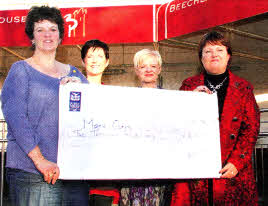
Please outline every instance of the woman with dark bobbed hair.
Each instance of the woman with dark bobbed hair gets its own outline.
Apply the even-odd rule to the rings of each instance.
[[[218,98],[220,133],[221,152],[222,168],[219,172],[221,175],[219,179],[213,179],[211,183],[209,180],[201,179],[191,180],[187,186],[190,187],[185,187],[186,183],[176,183],[173,195],[172,206],[179,205],[207,205],[213,202],[214,205],[231,205],[229,206],[257,205],[258,198],[252,163],[252,153],[258,136],[259,128],[259,110],[254,97],[252,85],[245,80],[233,74],[230,70],[232,51],[229,41],[219,32],[213,31],[203,36],[200,42],[198,51],[201,68],[201,73],[187,79],[182,82],[181,90],[211,93],[216,93]],[[208,189],[211,190],[209,195]]]
[[[81,50],[81,57],[83,65],[85,66],[87,79],[89,83],[101,84],[102,78],[102,76],[106,68],[108,67],[109,63],[109,49],[108,45],[104,42],[97,39],[86,41]]]
[[[95,84],[99,85],[103,84],[102,81],[102,77],[105,70],[109,64],[109,46],[104,42],[100,40],[96,39],[92,39],[85,42],[86,43],[82,46],[81,53],[81,59],[86,71],[87,81],[88,79],[89,84]],[[109,206],[113,205],[114,206],[118,205],[119,193],[116,182],[112,181],[89,181],[91,186],[90,191],[90,205],[94,205]]]
[[[6,168],[7,166],[7,180],[10,192],[10,196],[11,204],[16,206],[37,205],[43,206],[52,205],[87,205],[88,201],[88,188],[87,183],[80,181],[63,181],[58,179],[60,173],[57,163],[58,133],[59,91],[59,86],[63,77],[66,82],[71,81],[88,82],[77,68],[60,62],[55,59],[56,54],[56,50],[63,37],[64,31],[64,22],[59,10],[55,8],[46,6],[32,8],[27,15],[25,31],[32,43],[32,47],[34,51],[33,56],[25,60],[15,62],[11,67],[2,89],[2,109],[8,128],[7,140],[8,139]],[[79,192],[73,193],[69,193],[68,188],[78,188]],[[65,193],[70,195],[63,197]]]

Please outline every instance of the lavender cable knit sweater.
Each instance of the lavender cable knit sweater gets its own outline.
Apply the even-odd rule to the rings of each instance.
[[[6,167],[20,169],[33,173],[39,173],[32,161],[27,155],[28,153],[38,145],[44,157],[48,160],[53,162],[57,162],[58,130],[59,95],[59,89],[60,79],[51,77],[38,71],[32,67],[25,61],[18,61],[12,65],[8,75],[3,85],[1,99],[2,97],[2,108],[4,116],[8,126],[8,132],[7,136],[8,140],[7,153],[7,158]],[[86,79],[77,68],[70,66],[70,72],[67,76],[75,76],[80,78],[83,83],[87,83]]]

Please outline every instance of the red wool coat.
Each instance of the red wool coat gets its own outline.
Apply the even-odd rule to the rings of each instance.
[[[221,150],[222,166],[226,165],[227,162],[234,164],[238,171],[238,173],[234,178],[228,179],[227,178],[213,179],[213,197],[214,205],[234,205],[241,206],[245,205],[252,206],[257,205],[257,201],[258,197],[252,164],[252,153],[258,136],[260,117],[259,109],[256,103],[251,84],[245,80],[233,74],[229,70],[229,82],[223,108],[220,124],[220,134]],[[172,195],[172,206],[191,205],[208,205],[208,197],[207,180],[190,180],[187,182],[183,181],[175,184],[175,188]],[[180,90],[193,91],[197,86],[204,85],[204,74],[201,74],[184,80],[180,89]]]

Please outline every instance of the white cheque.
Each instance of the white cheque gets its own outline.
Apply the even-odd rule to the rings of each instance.
[[[218,178],[221,167],[221,158],[218,115],[217,96],[199,92],[192,92],[158,89],[152,89],[112,86],[100,86],[85,84],[67,84],[60,87],[60,94],[58,164],[61,179],[171,179],[206,178]]]

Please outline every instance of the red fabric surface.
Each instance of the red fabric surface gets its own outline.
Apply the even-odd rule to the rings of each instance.
[[[250,83],[229,72],[229,76],[230,80],[224,104],[220,125],[221,157],[223,166],[228,162],[234,164],[238,171],[238,174],[233,178],[229,179],[225,178],[213,179],[213,183],[214,205],[237,205],[241,206],[252,205],[250,206],[258,205],[258,197],[253,168],[252,167],[252,154],[258,135],[260,123],[260,116],[259,109],[256,103],[253,92],[253,88]],[[173,206],[178,205],[208,205],[208,181],[204,179],[190,180],[189,184],[185,182],[178,182],[175,186],[172,199],[173,201]],[[195,89],[197,86],[204,85],[204,75],[203,74],[186,79],[182,84],[181,90],[191,91]]]
[[[101,195],[106,196],[113,197],[113,204],[118,204],[119,202],[119,196],[120,198],[119,191],[116,189],[107,190],[95,189],[90,189],[90,190],[89,194],[92,195]]]

